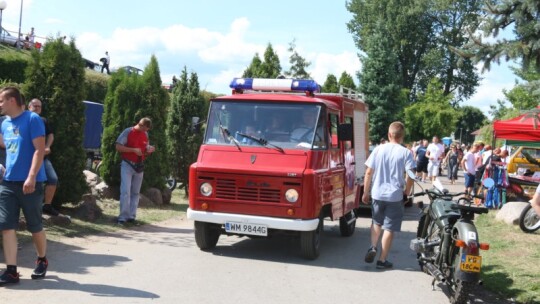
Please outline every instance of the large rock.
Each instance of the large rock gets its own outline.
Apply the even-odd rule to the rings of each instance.
[[[104,183],[106,182],[101,182],[95,186],[95,189],[99,196],[103,198],[119,200],[120,195],[120,191],[119,187],[111,187]]]
[[[143,194],[140,194],[139,197],[139,202],[138,206],[141,207],[153,207],[154,205],[154,203],[147,197]]]
[[[519,225],[519,218],[523,210],[527,206],[528,202],[508,202],[497,212],[496,219],[502,221],[503,221],[511,225]]]
[[[166,188],[161,192],[162,194],[163,205],[164,204],[170,204],[172,197],[172,191],[170,189]]]
[[[156,205],[160,206],[161,205],[163,204],[163,200],[161,191],[159,189],[155,188],[148,188],[144,193],[145,196]]]
[[[90,194],[83,195],[83,200],[75,209],[75,213],[78,218],[88,221],[93,222],[102,216],[103,212],[101,208],[97,204],[95,196]]]
[[[98,184],[102,181],[101,180],[100,177],[96,174],[88,170],[84,170],[83,173],[85,176],[88,187],[92,189],[93,188]]]

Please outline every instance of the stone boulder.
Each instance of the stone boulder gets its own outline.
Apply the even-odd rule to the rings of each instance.
[[[90,194],[83,195],[83,200],[75,209],[76,217],[86,221],[94,222],[102,216],[103,212],[97,203],[95,196]]]
[[[154,205],[154,203],[147,197],[143,194],[140,194],[139,201],[139,207],[153,207]]]
[[[524,208],[527,206],[528,202],[508,202],[497,212],[496,219],[504,222],[511,225],[519,225],[519,218]]]
[[[96,174],[88,170],[84,170],[83,173],[85,175],[86,181],[87,184],[90,189],[93,189],[96,185],[100,183],[101,181],[100,177]]]
[[[119,200],[120,195],[120,191],[119,187],[112,187],[108,186],[105,182],[101,182],[95,186],[95,189],[98,195],[99,196],[103,198]]]
[[[159,189],[155,188],[148,188],[144,193],[145,196],[156,205],[160,206],[161,205],[163,204],[163,200],[161,191]]]
[[[162,194],[162,198],[163,204],[170,204],[172,197],[172,191],[170,189],[166,188],[160,193]]]

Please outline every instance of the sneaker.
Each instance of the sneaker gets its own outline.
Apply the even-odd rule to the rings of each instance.
[[[383,262],[381,261],[377,261],[376,266],[377,269],[389,269],[393,267],[393,264],[387,260]]]
[[[3,286],[7,284],[12,284],[19,283],[19,273],[8,273],[8,271],[5,271],[0,277],[0,286]]]
[[[367,263],[371,263],[373,262],[375,257],[377,253],[377,251],[376,247],[373,247],[373,246],[369,248],[365,256],[365,262]]]
[[[58,216],[60,214],[57,210],[53,208],[52,204],[44,204],[42,209],[43,211],[43,213],[53,216]]]
[[[36,267],[33,272],[31,276],[32,279],[40,279],[45,277],[47,271],[48,265],[48,261],[47,259],[43,260],[37,259],[36,262]]]

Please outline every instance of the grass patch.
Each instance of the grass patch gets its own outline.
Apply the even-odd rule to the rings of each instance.
[[[97,202],[103,211],[103,216],[94,222],[85,221],[74,217],[74,207],[62,207],[61,213],[71,216],[72,223],[68,226],[50,225],[45,225],[48,240],[59,240],[65,237],[82,237],[121,230],[130,227],[160,222],[176,217],[184,215],[188,206],[187,200],[180,190],[174,190],[170,204],[164,205],[157,207],[139,208],[137,212],[137,224],[128,224],[124,227],[116,225],[116,220],[119,210],[119,202],[115,200],[105,200]],[[31,242],[30,234],[26,231],[18,231],[19,242],[24,243]]]
[[[482,252],[483,259],[482,278],[484,282],[484,287],[494,292],[507,298],[511,298],[521,303],[540,303],[540,233],[527,234],[521,231],[518,226],[511,226],[495,219],[496,211],[487,214],[479,216],[475,222],[478,230],[481,242],[486,242],[490,244],[490,250]]]

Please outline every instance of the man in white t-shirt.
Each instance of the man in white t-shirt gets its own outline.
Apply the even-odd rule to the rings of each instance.
[[[464,171],[466,193],[472,193],[474,185],[476,171],[477,165],[476,157],[475,153],[479,150],[479,146],[476,142],[465,154],[461,162],[461,165]]]
[[[440,142],[439,138],[437,136],[433,136],[432,142],[427,148],[426,155],[429,159],[428,168],[428,178],[430,178],[431,182],[434,182],[436,177],[438,176],[440,163],[444,157],[444,146]]]
[[[393,266],[387,259],[392,243],[394,233],[400,231],[404,212],[403,195],[409,195],[413,185],[413,180],[407,176],[405,181],[406,170],[415,169],[415,164],[412,152],[401,145],[405,135],[405,128],[402,122],[393,122],[389,127],[388,133],[389,143],[378,145],[370,155],[365,164],[367,168],[364,180],[364,192],[362,198],[363,204],[368,204],[370,195],[372,199],[371,246],[365,256],[365,262],[372,263],[377,253],[379,238],[382,232],[382,250],[376,265],[376,269],[387,269]]]

